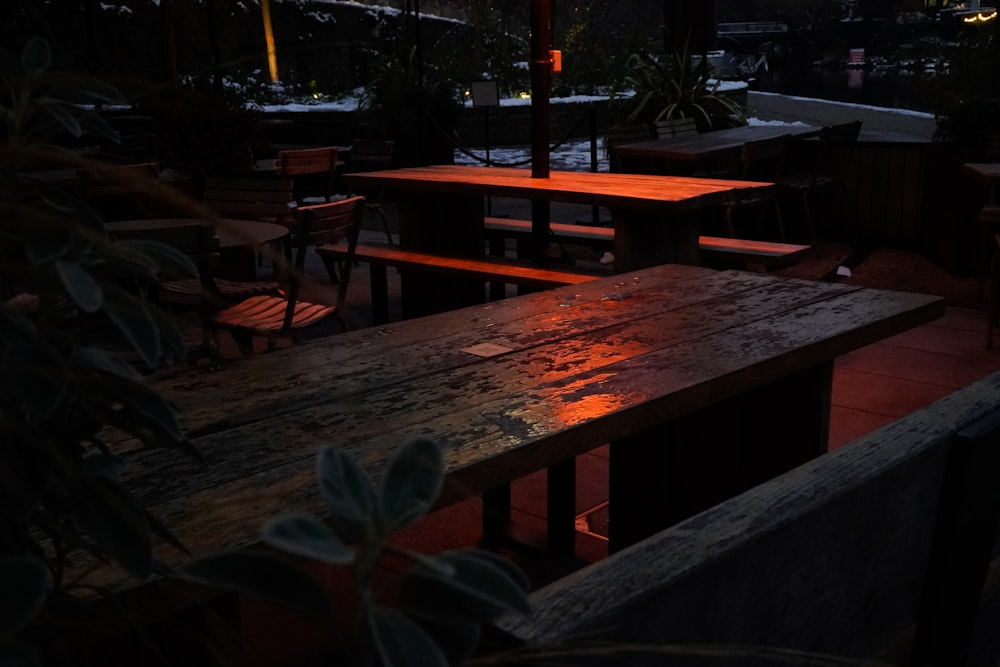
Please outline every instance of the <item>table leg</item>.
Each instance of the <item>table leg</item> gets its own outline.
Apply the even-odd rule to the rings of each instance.
[[[614,242],[615,272],[620,273],[670,263],[699,265],[698,246],[700,211],[694,210],[674,215],[665,220],[658,214],[627,209],[613,208],[611,212],[615,229]]]
[[[777,380],[694,412],[632,437],[611,443],[609,478],[609,551],[617,551],[822,454],[827,450],[832,372],[832,361]]]
[[[483,223],[484,200],[482,196],[447,196],[436,194],[409,193],[399,199],[400,247],[409,250],[444,255],[484,256],[485,251],[485,237]],[[465,280],[417,271],[400,271],[402,316],[406,319],[442,312],[485,302],[485,284],[481,281]]]

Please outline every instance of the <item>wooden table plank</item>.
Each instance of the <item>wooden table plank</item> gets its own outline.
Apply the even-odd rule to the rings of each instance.
[[[412,382],[424,377],[439,378],[442,373],[480,364],[479,358],[461,350],[486,342],[506,348],[505,358],[571,338],[573,347],[581,340],[595,339],[593,350],[604,349],[602,338],[634,322],[667,314],[670,322],[655,321],[656,329],[644,343],[648,346],[678,342],[669,338],[683,325],[686,337],[698,337],[744,320],[746,304],[762,299],[767,312],[799,306],[807,299],[821,299],[859,288],[817,282],[801,285],[796,281],[777,281],[760,274],[671,266],[658,272],[667,275],[683,274],[698,280],[698,291],[692,292],[688,279],[666,286],[654,280],[604,282],[604,289],[580,290],[580,294],[566,294],[567,290],[552,290],[529,301],[542,309],[513,306],[511,301],[435,316],[433,328],[420,319],[401,323],[386,330],[370,329],[271,353],[249,365],[241,360],[222,370],[191,369],[156,380],[152,385],[180,410],[183,428],[194,437],[375,390],[405,381]],[[727,310],[726,304],[755,289],[759,293]],[[622,304],[628,305],[627,319],[622,316]],[[117,442],[112,433],[107,441]]]

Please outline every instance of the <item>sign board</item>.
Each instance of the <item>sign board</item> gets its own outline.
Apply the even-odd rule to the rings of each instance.
[[[471,86],[472,107],[499,107],[498,86],[495,80],[474,81]]]

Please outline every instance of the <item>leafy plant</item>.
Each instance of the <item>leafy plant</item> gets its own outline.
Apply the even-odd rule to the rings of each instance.
[[[213,586],[285,604],[326,625],[331,637],[332,664],[441,666],[459,663],[475,650],[481,639],[482,624],[507,612],[528,613],[527,582],[520,570],[507,560],[491,552],[478,549],[462,549],[429,556],[396,547],[390,540],[393,532],[415,523],[432,508],[441,490],[444,473],[441,449],[432,441],[418,439],[401,448],[389,462],[379,489],[355,460],[335,446],[323,447],[316,461],[318,484],[330,516],[326,522],[309,515],[295,514],[272,519],[263,530],[263,541],[284,552],[337,568],[350,567],[351,598],[330,601],[336,606],[355,610],[353,616],[336,624],[318,584],[310,585],[290,571],[287,563],[274,557],[246,551],[227,552],[195,560],[184,569],[182,576]],[[378,568],[386,556],[401,556],[415,565],[390,586],[379,588]],[[268,582],[293,582],[277,590]]]
[[[611,104],[626,118],[626,124],[648,123],[685,118],[695,118],[700,131],[745,125],[746,121],[743,109],[737,102],[719,91],[720,81],[712,76],[712,70],[707,66],[696,65],[686,48],[660,57],[648,52],[636,52],[628,58],[624,80],[617,85]],[[633,93],[626,97],[625,91]]]
[[[105,443],[106,429],[117,429],[135,437],[147,447],[162,447],[197,455],[181,430],[172,406],[146,385],[139,371],[123,355],[133,355],[150,368],[183,358],[184,344],[174,324],[142,297],[137,287],[153,279],[165,263],[194,275],[192,262],[170,248],[111,242],[95,212],[65,187],[31,179],[25,172],[39,166],[114,178],[114,169],[58,145],[90,132],[112,139],[115,135],[95,111],[100,105],[121,103],[118,92],[99,81],[49,70],[52,55],[46,41],[33,39],[19,56],[0,54],[0,276],[4,298],[17,293],[35,306],[26,312],[0,300],[0,508],[0,581],[5,593],[0,604],[0,651],[29,661],[36,647],[21,640],[27,631],[44,647],[47,639],[38,614],[57,608],[73,591],[66,577],[68,561],[82,553],[114,563],[141,580],[156,568],[152,552],[152,535],[172,540],[168,531],[157,523],[119,481],[125,460]]]

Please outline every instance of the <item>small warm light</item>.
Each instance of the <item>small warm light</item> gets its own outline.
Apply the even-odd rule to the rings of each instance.
[[[965,23],[986,23],[996,18],[997,14],[997,10],[995,10],[984,12],[978,12],[974,15],[968,16],[964,16],[962,20]]]
[[[314,99],[319,100],[320,98],[320,93],[314,91],[312,95]]]
[[[531,93],[527,91],[522,91],[517,94],[518,99],[528,99],[531,97]]]

